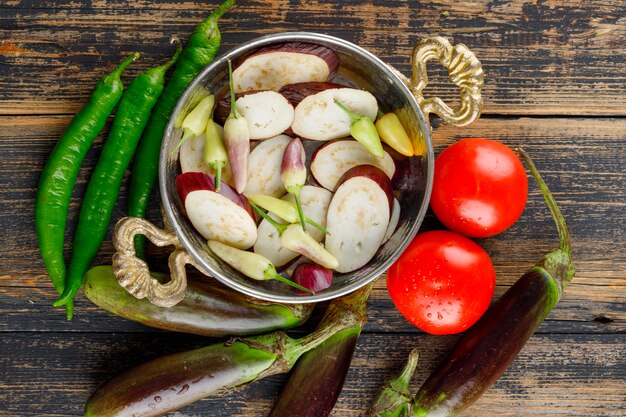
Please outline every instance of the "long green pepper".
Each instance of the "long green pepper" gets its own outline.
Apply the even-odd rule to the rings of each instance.
[[[180,97],[187,86],[204,67],[213,61],[221,42],[221,36],[218,26],[218,20],[234,4],[236,0],[226,0],[207,18],[202,23],[198,24],[183,50],[170,79],[155,107],[138,148],[131,176],[128,212],[130,216],[145,218],[150,195],[158,177],[158,162],[162,138],[170,116]],[[145,238],[140,235],[135,237],[135,243],[138,255],[143,257],[144,252]]]
[[[38,242],[42,258],[49,276],[60,295],[64,291],[66,272],[64,257],[64,239],[68,210],[73,188],[82,162],[95,139],[104,127],[108,117],[116,106],[123,94],[123,86],[120,76],[129,64],[139,57],[139,53],[134,53],[123,61],[116,69],[97,83],[88,102],[74,117],[52,151],[43,169],[37,191],[35,207],[35,220]],[[73,315],[73,303],[69,302],[65,304],[68,320]]]
[[[57,307],[71,303],[75,295],[82,285],[83,278],[105,237],[111,219],[113,208],[118,197],[123,177],[153,108],[164,89],[165,73],[177,60],[181,50],[180,45],[174,56],[165,64],[148,70],[135,77],[122,97],[109,135],[87,187],[79,215],[65,287],[59,299],[52,304]]]

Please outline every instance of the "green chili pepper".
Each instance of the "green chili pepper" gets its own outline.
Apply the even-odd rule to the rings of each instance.
[[[130,216],[145,217],[150,195],[158,176],[158,165],[160,149],[163,135],[172,111],[186,87],[201,70],[212,61],[220,46],[221,38],[218,26],[218,20],[235,2],[235,0],[226,0],[206,19],[197,26],[183,50],[169,81],[154,109],[137,151],[131,177],[129,194],[129,203],[128,212]],[[144,236],[139,235],[134,238],[138,255],[143,256],[145,241]]]
[[[216,123],[211,119],[209,119],[205,133],[205,146],[204,151],[205,161],[214,172],[215,174],[215,191],[219,192],[221,188],[221,177],[222,171],[228,160],[228,155],[223,140],[222,134]]]
[[[76,114],[52,151],[43,169],[38,187],[35,206],[35,221],[40,252],[47,271],[56,289],[60,293],[64,291],[66,270],[64,258],[64,238],[68,209],[74,184],[82,162],[92,143],[103,128],[109,116],[122,96],[124,87],[119,77],[129,64],[139,57],[139,53],[135,53],[123,61],[114,71],[100,80],[96,85],[88,103]],[[68,319],[73,315],[73,303],[67,303],[66,308]]]
[[[59,299],[52,304],[56,306],[62,306],[72,301],[78,289],[82,286],[83,278],[106,235],[114,206],[118,196],[125,171],[129,164],[142,132],[148,121],[152,109],[163,90],[165,74],[178,58],[181,51],[180,45],[172,59],[163,65],[147,70],[133,79],[121,100],[107,140],[104,145],[101,155],[89,181],[80,210],[66,282],[65,288]]]
[[[360,116],[354,113],[335,98],[334,103],[347,113],[351,120],[350,134],[359,142],[371,153],[378,158],[382,158],[384,154],[380,138],[373,122],[368,116]]]

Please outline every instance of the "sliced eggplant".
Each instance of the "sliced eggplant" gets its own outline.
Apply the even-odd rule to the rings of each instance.
[[[258,239],[254,246],[254,251],[268,258],[276,266],[283,266],[300,255],[281,246],[281,240],[276,229],[267,221],[263,220],[259,225],[258,230]],[[331,200],[332,194],[324,188],[305,185],[301,191],[301,200],[304,214],[315,222],[325,228],[328,206]],[[324,233],[313,227],[307,227],[307,231],[313,239],[320,243],[324,238]],[[283,199],[291,202],[295,202],[293,196],[289,194],[283,197]],[[280,223],[285,223],[273,215],[269,215]]]
[[[396,169],[394,161],[389,154],[385,151],[382,158],[377,158],[370,153],[363,145],[356,141],[351,139],[333,141],[324,145],[316,150],[311,159],[310,170],[315,180],[322,186],[330,190],[334,190],[340,178],[350,169],[356,166],[366,164],[375,166],[383,170],[390,179],[393,178]]]
[[[378,112],[378,105],[375,97],[367,91],[353,88],[338,88],[336,89],[328,89],[305,98],[295,108],[294,120],[291,127],[295,135],[305,139],[324,141],[346,137],[350,135],[351,120],[349,115],[336,104],[335,100],[340,102],[354,113],[375,120]]]
[[[180,197],[181,201],[185,202],[187,196],[190,192],[198,190],[204,190],[215,191],[215,178],[212,174],[208,174],[200,172],[188,172],[178,176],[175,182],[175,186]],[[234,188],[227,184],[222,183],[219,193],[220,194],[229,199],[249,213],[250,217],[255,218],[251,207],[247,199],[244,195],[238,194]]]
[[[273,137],[282,133],[290,127],[294,119],[294,109],[290,102],[280,93],[273,91],[263,91],[252,94],[248,94],[236,100],[236,107],[240,114],[244,116],[248,124],[251,139],[267,139]]]
[[[389,198],[387,194],[377,182],[367,177],[355,176],[342,183],[337,189],[332,199],[328,210],[326,227],[329,233],[326,237],[326,248],[338,261],[340,265],[335,270],[342,273],[354,271],[367,264],[375,254],[380,246],[386,233],[390,217]]]
[[[185,210],[190,221],[196,230],[207,240],[215,240],[240,249],[246,249],[252,247],[257,239],[257,225],[247,212],[231,200],[216,192],[205,190],[198,190],[188,193],[185,200]]]
[[[292,138],[285,135],[280,135],[273,138],[262,141],[260,141],[250,154],[248,162],[249,166],[248,179],[244,193],[248,195],[260,194],[273,196],[278,198],[285,194],[286,191],[280,176],[280,167],[282,162],[283,154],[288,144],[291,142]]]
[[[233,72],[233,81],[235,93],[253,90],[278,90],[284,85],[303,82],[326,81],[332,78],[336,73],[340,62],[334,51],[322,45],[300,42],[287,42],[262,48],[245,58]]]
[[[386,243],[391,237],[395,231],[398,225],[400,216],[400,211],[401,209],[399,201],[395,197],[393,200],[393,206],[389,222],[388,227],[383,240],[382,244]]]
[[[286,97],[295,108],[303,99],[307,97],[329,89],[348,88],[350,87],[341,84],[329,82],[304,82],[302,83],[296,83],[283,86],[279,91],[282,95]]]
[[[384,172],[379,168],[375,166],[367,164],[363,164],[354,167],[345,172],[338,182],[338,187],[346,181],[354,177],[365,177],[370,179],[377,183],[386,194],[388,199],[389,213],[391,213],[393,209],[393,199],[394,199],[392,183]]]

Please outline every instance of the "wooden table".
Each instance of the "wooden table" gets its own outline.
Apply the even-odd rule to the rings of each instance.
[[[481,136],[497,139],[512,147],[523,146],[534,158],[564,212],[572,234],[576,276],[557,306],[500,380],[465,414],[469,416],[524,416],[528,415],[609,416],[626,415],[626,238],[626,3],[613,0],[587,2],[498,0],[482,2],[384,0],[375,2],[279,0],[267,1],[244,0],[222,20],[223,52],[258,35],[290,30],[320,31],[360,44],[408,75],[408,55],[419,38],[437,33],[469,46],[483,63],[486,77],[482,119],[463,129],[433,123],[436,153],[460,137]],[[74,113],[84,104],[96,80],[132,50],[143,55],[124,78],[164,61],[173,52],[167,41],[173,34],[186,38],[217,2],[171,1],[5,1],[0,5],[0,246],[2,253],[0,288],[0,416],[79,416],[87,399],[99,384],[137,363],[168,353],[209,344],[206,338],[157,331],[113,316],[95,307],[81,294],[77,297],[76,318],[67,323],[62,312],[49,307],[55,295],[39,256],[34,230],[33,202],[40,171],[48,154]],[[399,370],[411,348],[420,347],[421,361],[413,381],[415,390],[458,337],[427,336],[408,324],[394,308],[380,278],[369,302],[369,321],[359,342],[353,364],[333,416],[362,416],[384,379]],[[557,242],[554,225],[535,185],[531,183],[528,206],[520,220],[509,230],[496,237],[478,241],[491,254],[497,273],[497,297]],[[180,411],[176,416],[265,416],[287,377],[277,375],[231,393],[210,397]],[[72,198],[67,238],[71,240],[80,199],[104,138],[103,133],[89,155]],[[431,65],[433,87],[428,90],[451,102],[457,94],[441,69]],[[112,248],[108,237],[94,264],[110,263]],[[123,217],[127,195],[124,187],[114,217]],[[441,228],[429,213],[423,229]],[[159,218],[158,197],[154,196],[150,218]],[[314,327],[315,317],[304,332]]]

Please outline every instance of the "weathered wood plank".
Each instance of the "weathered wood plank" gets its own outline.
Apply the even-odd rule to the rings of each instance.
[[[223,51],[262,34],[299,30],[323,32],[344,38],[370,50],[408,75],[410,50],[419,38],[429,35],[443,35],[468,45],[483,63],[486,75],[484,114],[624,115],[626,105],[626,5],[622,2],[603,0],[591,2],[527,2],[520,0],[504,0],[477,2],[388,0],[383,2],[276,0],[268,1],[240,0],[234,10],[223,18]],[[24,0],[4,2],[0,9],[0,114],[73,114],[82,106],[98,78],[116,65],[121,56],[136,50],[145,54],[127,73],[131,75],[165,60],[173,49],[167,42],[171,35],[187,38],[195,25],[205,17],[217,2],[207,4],[190,1],[97,1],[77,2]],[[456,89],[447,82],[442,71],[433,65],[432,87],[427,89],[452,102],[457,96]]]
[[[208,339],[170,334],[72,334],[68,333],[24,334],[5,333],[0,340],[0,357],[5,358],[1,363],[0,384],[2,391],[9,394],[0,408],[0,416],[67,416],[80,414],[85,401],[98,385],[135,364],[169,353],[202,346],[209,343]],[[626,365],[623,360],[626,350],[626,335],[617,335],[549,335],[532,337],[506,373],[464,416],[535,416],[622,416],[626,396]],[[375,335],[365,334],[360,339],[350,372],[334,412],[333,417],[363,416],[383,381],[400,369],[410,349],[418,346],[421,355],[413,386],[415,391],[457,338],[420,335]],[[286,376],[276,376],[252,384],[233,392],[213,396],[185,408],[171,416],[265,416],[285,381]]]
[[[540,332],[607,333],[626,330],[625,236],[626,176],[622,168],[626,165],[626,119],[558,119],[546,118],[498,119],[484,118],[464,129],[438,126],[434,134],[437,152],[457,138],[465,136],[488,136],[513,146],[524,146],[534,158],[560,203],[572,232],[577,275],[557,307],[542,327]],[[3,249],[3,261],[0,270],[0,313],[0,331],[141,331],[138,326],[113,317],[96,309],[81,295],[78,302],[76,318],[68,324],[60,311],[54,312],[50,307],[54,295],[39,257],[34,230],[33,201],[41,167],[59,135],[69,121],[69,117],[0,117],[0,230],[0,245]],[[531,186],[530,199],[525,212],[516,225],[497,237],[480,240],[480,244],[491,254],[498,274],[498,296],[541,256],[557,245],[554,225],[536,187]],[[381,278],[370,300],[370,332],[416,332],[393,307]],[[71,208],[66,247],[68,256],[80,198],[101,144],[101,137],[81,173]],[[94,264],[110,263],[112,248],[108,237]],[[126,200],[124,188],[114,216],[118,218],[124,215]],[[157,267],[164,268],[165,257],[155,250],[151,256]],[[423,229],[432,229],[440,227],[432,215],[428,215]],[[158,200],[155,195],[151,214],[153,220],[159,217]]]

